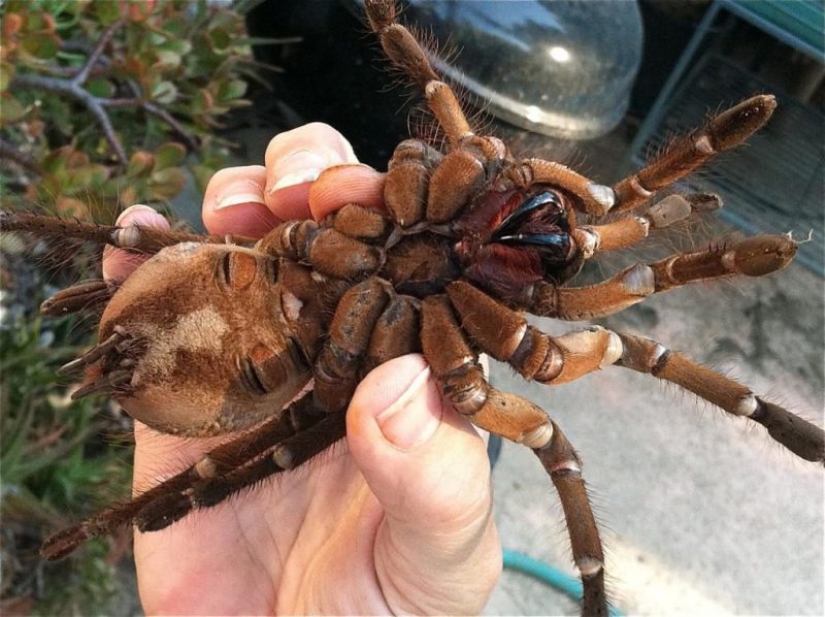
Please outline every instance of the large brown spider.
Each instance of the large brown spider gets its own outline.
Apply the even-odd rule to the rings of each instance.
[[[21,213],[3,215],[1,227],[49,235],[66,235],[155,255],[119,286],[96,280],[63,290],[43,306],[51,314],[103,306],[98,345],[65,368],[85,370],[85,382],[75,396],[107,390],[131,415],[158,430],[177,435],[206,436],[258,427],[219,447],[196,464],[123,505],[115,506],[49,538],[41,551],[48,560],[64,556],[86,541],[133,522],[141,531],[161,530],[198,508],[210,507],[267,477],[302,464],[344,437],[346,408],[360,379],[379,364],[408,353],[423,353],[446,398],[478,427],[530,447],[540,460],[558,491],[584,587],[584,614],[606,614],[603,551],[575,451],[558,426],[541,409],[521,396],[498,391],[487,382],[478,360],[482,352],[510,365],[526,379],[551,384],[567,383],[611,363],[678,385],[730,413],[763,425],[773,439],[801,458],[821,463],[825,457],[823,430],[754,394],[746,387],[650,340],[593,326],[554,338],[527,324],[524,312],[568,321],[587,320],[617,313],[653,294],[696,282],[731,276],[763,276],[787,266],[797,250],[790,237],[765,235],[629,268],[601,283],[583,288],[568,284],[588,258],[641,243],[651,230],[666,227],[716,203],[713,195],[671,195],[648,206],[656,195],[721,152],[739,145],[766,123],[776,105],[773,96],[756,96],[712,118],[706,126],[678,140],[646,167],[611,187],[599,185],[558,163],[537,159],[514,159],[500,139],[473,134],[451,89],[435,75],[423,51],[405,27],[397,23],[393,0],[366,0],[368,19],[390,60],[418,84],[448,141],[445,154],[416,139],[401,142],[391,159],[384,192],[386,213],[352,203],[319,223],[305,220],[282,223],[259,241],[189,234],[132,226],[124,228],[90,225]],[[615,215],[605,224],[581,225],[579,216],[602,217]],[[315,389],[290,404],[312,378]],[[212,380],[204,383],[202,366],[208,365]]]

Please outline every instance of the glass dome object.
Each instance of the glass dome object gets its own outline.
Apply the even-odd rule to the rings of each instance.
[[[439,51],[431,60],[439,72],[489,105],[484,108],[493,115],[530,131],[568,139],[589,139],[607,133],[620,122],[628,107],[630,92],[641,62],[643,38],[641,15],[636,0],[485,0],[408,0],[403,20],[431,34]],[[442,53],[454,49],[457,53]]]

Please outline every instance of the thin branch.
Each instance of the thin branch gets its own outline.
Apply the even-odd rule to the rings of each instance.
[[[65,95],[78,101],[93,115],[102,129],[105,137],[122,165],[127,165],[127,155],[116,133],[106,110],[108,108],[124,108],[133,107],[142,109],[147,113],[159,118],[164,122],[183,139],[190,150],[195,151],[199,146],[197,140],[182,124],[163,108],[141,97],[138,89],[129,82],[125,82],[135,95],[133,98],[107,98],[94,96],[83,87],[98,62],[104,60],[101,56],[115,33],[126,23],[122,19],[110,25],[89,53],[87,60],[81,68],[69,78],[63,78],[33,74],[17,74],[13,79],[12,86],[42,90]]]
[[[136,97],[134,98],[108,99],[101,99],[100,102],[104,107],[113,108],[120,108],[137,107],[159,118],[168,124],[186,143],[190,150],[197,150],[199,144],[191,134],[187,131],[183,125],[168,112],[162,108],[152,103],[141,98]]]
[[[97,120],[103,130],[105,137],[116,154],[121,164],[125,165],[128,160],[124,149],[116,135],[111,123],[102,105],[103,100],[91,94],[83,88],[76,78],[71,80],[27,74],[19,74],[14,77],[12,85],[16,87],[22,86],[66,95],[82,103]]]
[[[102,104],[103,100],[96,97],[90,97],[91,101],[87,106],[89,110],[96,118],[103,129],[105,137],[115,151],[120,162],[125,166],[128,161],[128,157],[120,141],[117,137],[111,121]]]
[[[105,48],[117,30],[119,30],[126,22],[122,20],[117,20],[109,26],[91,52],[84,66],[78,72],[73,81],[78,85],[82,85],[88,78],[90,72]]]

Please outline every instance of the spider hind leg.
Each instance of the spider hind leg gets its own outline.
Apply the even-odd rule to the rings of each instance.
[[[281,441],[260,456],[222,473],[212,473],[196,481],[182,491],[166,492],[145,505],[134,518],[137,528],[142,532],[162,530],[195,510],[216,506],[235,494],[255,485],[276,474],[296,468],[322,452],[345,436],[345,413],[327,414],[313,425]]]
[[[167,520],[166,526],[176,520],[161,505],[174,503],[174,495],[188,494],[193,486],[205,479],[228,474],[233,470],[259,457],[265,452],[299,434],[305,433],[327,416],[313,408],[311,394],[307,394],[291,405],[280,414],[253,430],[243,433],[234,439],[210,451],[196,463],[154,487],[135,496],[132,500],[109,508],[71,527],[62,530],[47,538],[41,548],[41,555],[47,560],[58,560],[68,555],[88,540],[107,535],[119,528],[130,524],[141,517],[149,519],[149,513],[156,512],[154,520]],[[293,467],[304,456],[308,459],[312,454],[293,457]]]
[[[118,226],[87,223],[80,221],[40,215],[24,212],[0,212],[0,231],[19,231],[32,234],[40,238],[71,239],[119,248],[147,254],[153,254],[166,247],[185,242],[210,243],[222,244],[229,242],[240,244],[252,244],[254,240],[238,236],[230,237],[195,234],[190,232],[166,229],[135,224],[122,227]]]

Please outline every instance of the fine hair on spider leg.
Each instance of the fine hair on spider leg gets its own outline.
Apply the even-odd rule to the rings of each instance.
[[[657,294],[709,281],[770,275],[788,266],[797,248],[787,235],[758,235],[633,263],[588,285],[574,277],[593,257],[615,255],[720,205],[714,196],[670,194],[672,185],[710,161],[718,153],[738,146],[768,121],[777,101],[770,95],[756,95],[711,118],[703,127],[676,140],[661,154],[611,188],[552,160],[515,157],[500,138],[475,133],[452,89],[436,74],[421,46],[397,18],[393,0],[365,0],[368,20],[388,58],[418,87],[445,138],[440,149],[415,138],[400,142],[389,163],[384,186],[385,212],[349,204],[324,219],[280,222],[260,240],[195,234],[137,226],[89,225],[22,213],[3,213],[0,227],[40,235],[74,237],[152,256],[113,291],[103,283],[85,284],[60,293],[51,304],[64,313],[103,303],[98,345],[65,368],[85,373],[80,394],[101,390],[110,393],[135,418],[164,433],[189,437],[233,436],[180,474],[49,539],[42,550],[47,559],[67,555],[84,541],[132,523],[143,531],[162,530],[197,509],[211,506],[309,460],[343,437],[345,412],[359,382],[377,365],[410,353],[422,353],[443,396],[475,426],[531,448],[559,495],[575,565],[584,584],[583,614],[604,616],[608,609],[604,554],[579,455],[559,423],[526,397],[494,388],[479,366],[482,352],[509,366],[525,379],[552,386],[568,383],[612,365],[675,385],[728,413],[764,427],[773,440],[798,457],[821,464],[825,454],[823,430],[751,391],[748,387],[646,337],[599,326],[579,326],[554,337],[527,322],[527,314],[563,321],[586,321],[615,315]],[[315,389],[299,397],[312,380]]]

